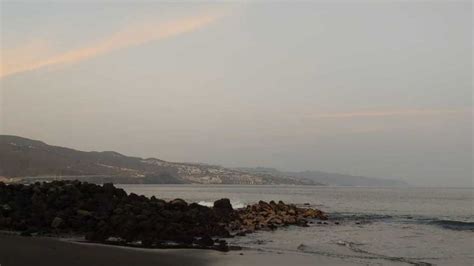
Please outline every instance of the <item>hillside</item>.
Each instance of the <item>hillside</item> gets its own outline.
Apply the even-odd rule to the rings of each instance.
[[[382,179],[359,176],[354,176],[316,171],[292,172],[285,172],[270,168],[237,168],[233,169],[215,165],[169,162],[154,158],[144,158],[126,156],[113,151],[95,152],[97,151],[87,152],[56,146],[52,146],[40,141],[9,135],[0,135],[0,177],[14,178],[23,182],[32,182],[40,180],[65,179],[77,179],[97,183],[111,182],[118,183],[184,184],[280,184],[313,185],[362,186],[404,186],[408,184],[400,180]]]
[[[126,156],[113,151],[95,152],[87,152],[56,146],[52,146],[40,141],[14,136],[0,135],[0,176],[11,178],[14,177],[23,182],[31,182],[39,180],[64,179],[80,179],[86,181],[98,183],[108,182],[121,183],[164,183],[177,184],[182,183],[205,184],[283,184],[318,185],[318,183],[307,179],[281,176],[274,176],[266,174],[255,174],[219,166],[201,164],[179,163],[169,162],[153,158],[143,159],[144,158]]]
[[[373,186],[371,187],[380,186],[407,186],[408,184],[402,180],[388,179],[383,179],[370,177],[358,176],[347,175],[334,173],[330,173],[318,171],[289,172],[284,172],[273,168],[256,167],[258,168],[238,168],[239,171],[244,171],[252,174],[261,175],[266,175],[284,177],[288,177],[306,179],[311,180],[318,183],[322,183],[327,185],[338,186]]]

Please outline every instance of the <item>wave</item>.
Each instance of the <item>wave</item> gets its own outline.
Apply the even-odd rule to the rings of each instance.
[[[343,246],[349,249],[353,253],[339,253],[337,252],[320,250],[319,248],[309,246],[302,244],[298,246],[296,251],[290,249],[280,248],[264,248],[266,247],[255,248],[253,249],[261,252],[276,253],[280,254],[285,253],[300,253],[313,255],[317,255],[336,258],[343,259],[348,259],[352,261],[353,259],[360,260],[375,260],[388,261],[413,265],[420,266],[430,266],[434,265],[424,260],[433,260],[438,259],[433,257],[405,257],[391,256],[375,253],[370,252],[359,247],[361,244],[348,241],[341,241],[335,244]]]
[[[246,204],[243,203],[239,201],[231,201],[231,204],[234,209],[238,209],[246,207]],[[196,202],[200,205],[208,207],[212,207],[214,203],[210,201],[198,201],[200,202]]]
[[[465,231],[474,231],[474,222],[470,222],[451,220],[434,220],[429,222],[429,224],[431,224],[439,226],[446,229],[456,230]]]
[[[393,219],[394,217],[391,215],[381,214],[361,213],[330,213],[330,218],[331,220],[342,221],[349,221],[353,220],[362,221],[368,221],[366,222],[372,221],[376,221]]]
[[[474,231],[474,222],[470,221],[451,220],[445,219],[441,219],[433,217],[402,215],[373,214],[370,213],[330,213],[330,220],[337,221],[342,221],[355,222],[363,224],[371,223],[376,222],[390,222],[410,224],[424,224],[436,226],[446,229],[464,231]]]

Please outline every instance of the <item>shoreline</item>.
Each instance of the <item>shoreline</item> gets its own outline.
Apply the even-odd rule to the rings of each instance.
[[[62,239],[50,237],[24,237],[12,234],[0,234],[0,265],[4,266],[43,265],[56,266],[110,265],[119,266],[140,265],[144,266],[153,265],[191,265],[202,266],[210,264],[211,256],[206,255],[211,250],[175,249],[154,249],[134,248],[94,243],[78,242]]]
[[[68,239],[41,236],[25,237],[13,234],[0,233],[0,266],[22,266],[37,265],[60,266],[106,265],[123,266],[137,265],[144,266],[163,266],[186,265],[196,266],[219,265],[231,266],[252,265],[263,265],[284,266],[293,264],[308,266],[317,264],[326,265],[355,265],[352,263],[339,259],[322,256],[287,253],[274,253],[245,249],[241,251],[220,252],[215,250],[193,249],[156,249],[132,247],[85,242],[78,242]]]

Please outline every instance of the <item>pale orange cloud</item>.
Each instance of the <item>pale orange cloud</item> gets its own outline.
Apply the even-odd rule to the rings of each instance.
[[[346,118],[369,117],[376,117],[399,116],[429,116],[433,115],[454,114],[467,113],[472,112],[472,108],[456,108],[454,109],[410,109],[388,110],[364,111],[344,112],[326,113],[314,114],[310,115],[315,118]]]
[[[199,29],[217,20],[221,16],[214,14],[207,14],[161,23],[145,23],[130,25],[123,29],[93,44],[67,52],[50,56],[46,58],[40,59],[36,58],[38,47],[29,45],[22,48],[20,53],[18,50],[2,51],[2,58],[0,66],[0,79],[14,74],[38,69],[47,67],[75,63],[104,54],[109,52],[152,41],[170,37]],[[26,54],[31,55],[26,58],[19,58]]]

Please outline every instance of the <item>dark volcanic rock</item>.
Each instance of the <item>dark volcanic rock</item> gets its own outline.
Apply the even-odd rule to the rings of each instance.
[[[51,227],[56,229],[60,227],[63,223],[63,219],[59,217],[55,217],[51,223]]]
[[[217,209],[231,212],[232,210],[233,212],[233,208],[231,204],[229,199],[225,198],[215,201],[213,205],[214,209]]]
[[[238,218],[235,214],[229,199],[224,198],[214,202],[213,207],[214,212],[217,217],[223,222],[228,223]]]
[[[175,199],[169,202],[169,204],[170,204],[172,208],[179,210],[185,210],[188,205],[184,200],[177,198],[179,199]]]
[[[97,185],[75,181],[55,181],[50,183],[36,183],[29,185],[6,185],[0,182],[0,230],[11,230],[22,231],[25,236],[36,234],[75,234],[84,235],[87,240],[107,243],[112,238],[118,239],[121,244],[141,243],[143,247],[163,247],[163,243],[172,242],[178,243],[178,247],[194,247],[209,248],[225,251],[229,249],[225,240],[213,241],[213,237],[229,237],[233,235],[243,235],[258,230],[271,230],[281,226],[290,225],[306,226],[308,218],[328,219],[320,210],[301,208],[281,202],[260,202],[242,209],[234,210],[228,198],[215,201],[213,209],[193,203],[188,205],[183,199],[176,199],[169,202],[153,197],[149,198],[132,193],[128,194],[122,189],[117,188],[112,184]]]

